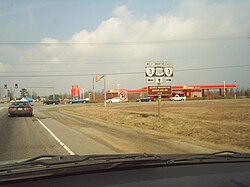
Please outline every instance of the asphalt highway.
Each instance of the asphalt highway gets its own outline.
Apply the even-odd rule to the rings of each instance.
[[[113,124],[108,124],[97,121],[90,120],[83,117],[72,115],[60,112],[61,105],[51,105],[47,106],[39,105],[34,106],[34,117],[8,117],[7,112],[8,105],[0,105],[0,161],[5,161],[25,159],[43,155],[71,155],[76,154],[80,155],[99,154],[128,153],[166,153],[170,154],[179,153],[201,153],[215,151],[210,149],[173,139],[160,137],[140,131],[125,127],[121,127]],[[79,106],[81,105],[62,105],[69,107]],[[132,105],[137,103],[127,103]],[[82,106],[87,106],[87,104],[83,104]]]
[[[7,161],[12,160],[25,159],[37,156],[44,155],[55,155],[84,154],[103,154],[114,153],[114,151],[90,138],[82,133],[48,117],[44,114],[40,112],[38,108],[34,107],[34,117],[8,117],[7,112],[7,106],[3,107],[0,107],[0,161]]]

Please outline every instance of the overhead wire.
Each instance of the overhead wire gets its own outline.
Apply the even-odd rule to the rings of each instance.
[[[91,76],[95,76],[96,74],[105,75],[124,75],[141,74],[145,74],[145,72],[143,71],[137,71],[133,72],[117,72],[101,73],[99,72],[86,74],[82,73],[78,74],[48,74],[42,75],[44,74],[36,75],[0,75],[0,77],[36,77],[74,77]],[[181,69],[177,69],[173,71],[177,72],[190,71],[209,70],[219,69],[230,68],[235,68],[250,67],[250,64],[246,64],[242,65],[237,65],[225,66],[209,67],[199,68]]]
[[[193,42],[212,41],[228,40],[245,39],[250,39],[250,37],[248,36],[231,36],[227,37],[216,37],[202,38],[178,39],[159,40],[143,41],[128,41],[108,42],[61,42],[0,42],[0,46],[35,46],[75,46],[79,45],[82,46],[86,45],[91,46],[98,46],[117,45],[139,45],[144,44],[142,45],[149,44],[158,44],[187,42]]]

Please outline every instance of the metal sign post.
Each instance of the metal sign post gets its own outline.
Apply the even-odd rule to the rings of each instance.
[[[161,94],[158,94],[158,118],[161,118]],[[158,83],[158,86],[160,86],[160,83]]]
[[[158,86],[148,86],[147,90],[148,94],[148,95],[153,96],[157,96],[158,98],[158,116],[160,119],[161,115],[161,100],[162,96],[164,96],[171,95],[172,91],[172,90],[171,86],[160,86],[160,83],[158,83]]]
[[[158,98],[158,117],[161,118],[161,99],[163,95],[171,95],[171,86],[162,86],[160,85],[165,83],[168,84],[172,83],[173,73],[173,67],[172,63],[164,62],[158,62],[160,61],[152,62],[150,61],[145,63],[145,69],[146,79],[147,83],[151,84],[153,83],[157,83],[157,86],[148,86],[148,95],[155,96],[159,97]]]

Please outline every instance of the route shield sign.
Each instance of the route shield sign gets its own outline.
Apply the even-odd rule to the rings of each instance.
[[[126,90],[121,90],[118,92],[118,96],[123,102],[128,101],[128,94]]]
[[[172,83],[173,73],[173,66],[171,63],[165,62],[146,62],[145,65],[145,71],[147,82],[148,83],[161,83],[165,82],[168,83]]]
[[[155,73],[155,68],[153,67],[146,67],[146,76],[149,77],[153,77]]]
[[[164,68],[165,75],[168,77],[173,77],[173,66],[168,65],[168,66]]]

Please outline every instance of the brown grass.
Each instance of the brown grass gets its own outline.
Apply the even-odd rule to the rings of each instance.
[[[65,107],[60,110],[71,113],[93,119],[98,120],[117,125],[140,129],[153,133],[186,140],[200,144],[204,144],[212,146],[212,148],[236,150],[237,151],[245,151],[249,152],[250,148],[250,100],[227,100],[225,101],[193,102],[163,102],[161,106],[162,108],[162,116],[160,120],[157,116],[157,103],[113,104],[108,106],[106,109],[100,105],[79,106],[71,107]]]

